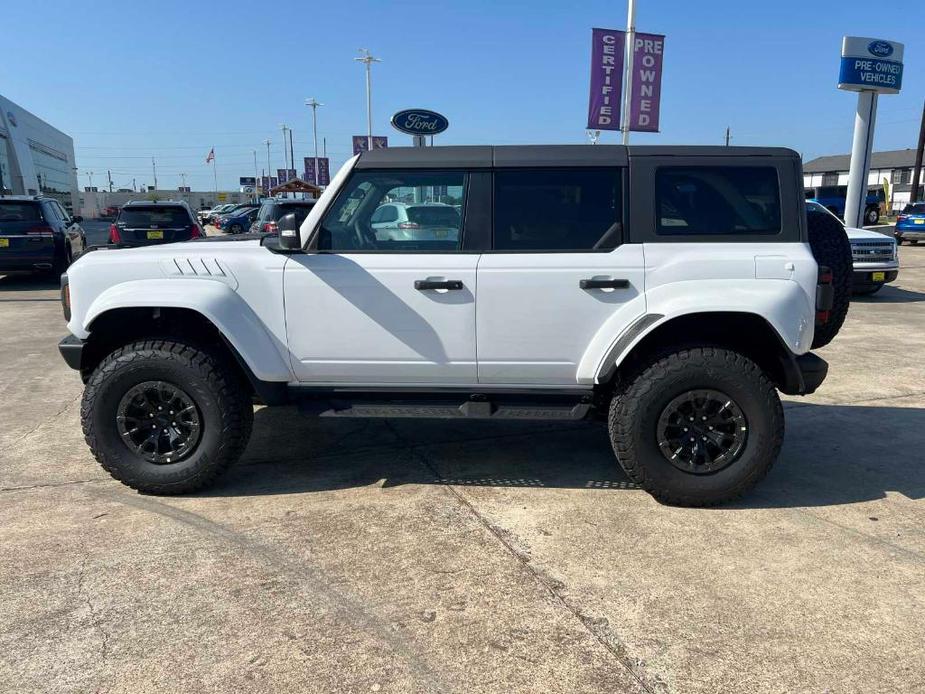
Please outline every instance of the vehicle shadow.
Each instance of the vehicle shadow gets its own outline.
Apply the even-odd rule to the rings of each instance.
[[[305,418],[293,408],[263,408],[256,413],[254,436],[242,461],[204,496],[238,496],[307,493],[375,485],[389,487],[408,484],[585,489],[603,493],[636,488],[616,464],[604,426],[594,423],[564,423],[395,419],[383,420],[338,420]],[[739,502],[719,509],[809,507],[855,503],[883,498],[887,492],[898,492],[913,500],[925,497],[925,467],[921,459],[921,431],[925,430],[925,409],[911,408],[801,404],[787,406],[787,439],[779,461],[759,487]]]
[[[11,292],[53,290],[57,291],[60,287],[59,281],[47,274],[31,273],[14,273],[10,274],[0,275],[0,292]]]
[[[889,285],[886,285],[874,295],[855,295],[851,296],[851,303],[912,303],[925,301],[925,293],[921,292],[912,291]]]

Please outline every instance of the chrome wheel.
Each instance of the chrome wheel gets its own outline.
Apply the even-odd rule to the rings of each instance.
[[[201,421],[198,409],[190,396],[177,386],[163,381],[148,381],[137,384],[127,391],[120,401],[117,409],[116,422],[120,438],[131,451],[151,463],[163,465],[177,462],[185,458],[196,448],[201,436]]]
[[[720,391],[704,389],[685,392],[669,402],[660,415],[656,428],[658,446],[664,457],[677,468],[683,471],[696,474],[704,474],[716,472],[735,461],[744,449],[748,432],[748,424],[740,407],[729,397]]]

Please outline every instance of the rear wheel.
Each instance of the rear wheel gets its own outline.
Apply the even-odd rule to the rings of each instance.
[[[139,491],[157,494],[176,494],[194,491],[208,486],[243,453],[251,432],[253,413],[251,401],[238,375],[222,360],[190,345],[172,341],[148,340],[125,346],[106,357],[87,381],[81,408],[81,419],[86,440],[98,462],[116,479]]]
[[[838,333],[847,315],[851,296],[853,268],[851,246],[843,226],[838,220],[827,214],[820,212],[807,212],[809,242],[814,256],[818,264],[830,268],[833,274],[833,305],[826,323],[816,326],[812,345],[813,349],[827,345]]]
[[[617,392],[611,404],[608,423],[612,445],[619,462],[629,477],[662,503],[686,506],[708,506],[732,500],[750,489],[767,474],[777,457],[783,440],[784,424],[783,413],[776,389],[754,362],[733,351],[706,347],[683,350],[669,355],[643,369]]]
[[[235,224],[231,226],[230,231],[233,234],[238,234],[242,233],[243,229],[243,227],[239,224]]]

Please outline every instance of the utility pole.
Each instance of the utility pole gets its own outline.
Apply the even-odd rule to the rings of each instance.
[[[918,199],[919,187],[921,179],[921,175],[923,159],[923,150],[925,150],[925,105],[923,105],[923,109],[914,167],[910,196],[910,203],[915,203]]]
[[[152,165],[154,184],[154,186],[155,192],[158,188],[156,169],[156,165],[154,156],[152,156]]]
[[[729,146],[730,145],[731,137],[731,130],[729,126],[727,126],[725,133],[725,146]]]
[[[632,94],[632,84],[635,36],[635,0],[628,0],[628,13],[626,37],[623,103],[622,124],[622,145],[628,145],[630,136],[630,113]]]
[[[318,152],[317,131],[317,107],[324,106],[313,97],[305,100],[305,105],[312,109],[312,124],[314,155],[314,167],[315,185],[320,185],[319,174]]]
[[[133,192],[136,192],[136,180],[133,176],[133,180],[132,187]]]
[[[371,102],[371,64],[375,62],[381,62],[381,60],[372,56],[368,49],[360,48],[361,57],[355,58],[354,60],[365,64],[366,72],[367,119],[368,123],[367,133],[368,137],[367,147],[369,152],[373,151],[372,121]],[[631,4],[634,1],[630,0]]]
[[[113,191],[113,185],[111,175],[111,170],[107,170],[108,181],[109,187],[109,192],[112,193]]]

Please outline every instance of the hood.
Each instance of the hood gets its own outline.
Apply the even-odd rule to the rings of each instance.
[[[871,240],[892,241],[893,239],[889,236],[878,232],[857,228],[845,227],[845,230],[850,240]]]

